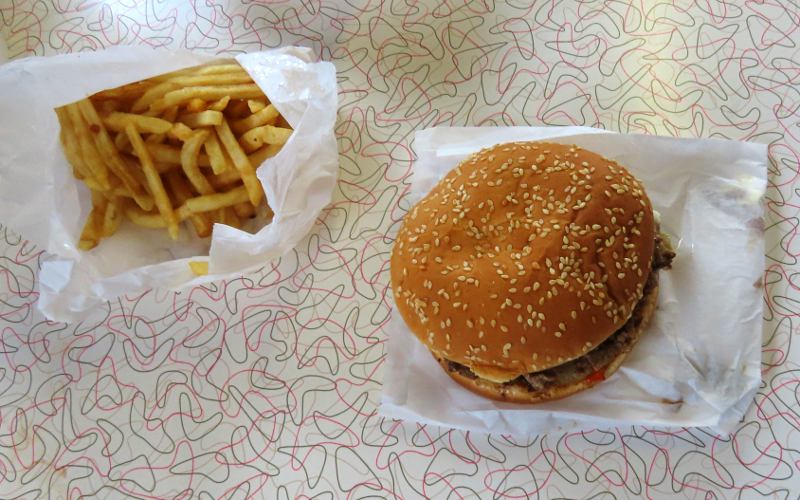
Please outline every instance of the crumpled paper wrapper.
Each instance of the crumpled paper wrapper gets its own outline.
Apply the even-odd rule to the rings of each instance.
[[[0,108],[0,215],[9,226],[56,257],[41,264],[39,309],[51,320],[76,321],[92,308],[121,295],[156,288],[176,289],[232,277],[259,267],[290,250],[308,233],[322,209],[330,202],[338,173],[338,153],[334,131],[337,109],[336,75],[334,66],[327,62],[313,62],[309,49],[291,47],[240,55],[236,58],[295,130],[280,153],[266,161],[256,170],[275,218],[252,233],[216,223],[211,239],[200,240],[183,227],[180,240],[172,242],[163,230],[147,230],[125,222],[118,232],[87,253],[76,248],[83,223],[92,206],[88,191],[73,175],[59,143],[59,125],[53,109],[103,90],[187,67],[206,63],[219,57],[186,51],[154,50],[142,47],[119,47],[103,51],[19,60],[0,66]],[[209,276],[194,277],[187,263],[191,260],[208,260]]]
[[[496,402],[471,393],[450,379],[395,312],[388,329],[388,358],[380,410],[384,416],[480,432],[519,435],[630,425],[644,425],[665,427],[706,426],[719,433],[730,433],[751,403],[761,379],[762,289],[764,246],[761,203],[767,184],[767,149],[765,145],[723,140],[694,140],[612,133],[585,127],[542,128],[534,127],[502,128],[436,128],[416,132],[414,148],[418,157],[413,172],[410,204],[419,200],[453,167],[472,152],[497,143],[524,140],[545,140],[578,145],[619,161],[643,182],[655,208],[660,214],[662,231],[671,235],[677,254],[672,270],[661,270],[659,305],[653,321],[617,373],[596,387],[561,400],[534,405],[523,405]]]

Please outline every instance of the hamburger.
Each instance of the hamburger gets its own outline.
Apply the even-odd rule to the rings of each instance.
[[[640,182],[618,163],[576,146],[541,142],[520,142],[497,145],[474,153],[447,174],[405,217],[391,254],[391,282],[397,308],[407,325],[453,379],[473,392],[501,401],[533,403],[561,398],[598,384],[616,371],[642,334],[656,308],[659,270],[670,266],[674,254],[659,231],[650,200]]]

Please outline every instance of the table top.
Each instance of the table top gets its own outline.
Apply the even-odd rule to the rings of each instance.
[[[176,293],[158,290],[118,299],[77,325],[46,322],[36,310],[38,267],[48,256],[12,231],[14,214],[0,214],[0,305],[0,498],[78,497],[93,494],[100,498],[320,498],[359,497],[512,498],[539,497],[626,498],[680,496],[695,498],[786,498],[800,490],[799,350],[791,343],[800,302],[797,292],[797,221],[800,168],[800,7],[795,1],[697,2],[592,1],[480,2],[385,2],[367,0],[332,2],[58,2],[18,0],[0,3],[0,30],[10,58],[95,50],[115,45],[134,44],[232,54],[294,44],[305,46],[337,66],[340,103],[337,126],[341,169],[333,200],[307,238],[293,252],[244,277]],[[527,125],[591,125],[621,132],[749,140],[770,144],[770,182],[765,209],[766,249],[763,383],[743,422],[731,436],[718,436],[703,429],[662,430],[638,426],[512,439],[382,419],[377,412],[385,360],[390,239],[405,212],[414,130],[440,125]]]

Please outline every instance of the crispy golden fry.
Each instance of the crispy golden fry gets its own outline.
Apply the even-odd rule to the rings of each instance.
[[[167,175],[167,180],[171,190],[174,195],[176,200],[182,207],[186,200],[192,197],[191,189],[183,177],[178,171],[174,171]],[[194,228],[198,237],[204,238],[210,235],[212,230],[212,224],[206,214],[192,214],[188,217]],[[182,210],[179,207],[179,212]]]
[[[81,156],[80,145],[73,126],[66,110],[64,107],[55,109],[60,126],[60,139],[65,155],[73,168],[73,173],[76,177],[85,181],[91,178],[91,174],[88,167],[85,165]]]
[[[148,151],[155,162],[167,164],[175,166],[180,166],[181,162],[180,156],[181,154],[181,148],[167,144],[160,144],[156,143],[152,144],[148,143],[146,145]],[[208,156],[204,154],[200,154],[198,157],[198,162],[201,167],[211,167]]]
[[[261,89],[254,83],[242,84],[219,86],[206,86],[188,87],[182,88],[168,92],[162,97],[151,104],[149,109],[153,111],[159,111],[175,105],[179,105],[195,98],[200,98],[207,101],[219,99],[225,96],[232,98],[243,99],[257,97],[263,95]]]
[[[139,226],[149,228],[166,228],[167,226],[166,222],[160,214],[152,212],[146,212],[134,204],[125,204],[124,210],[124,214],[130,221]]]
[[[181,162],[183,171],[197,192],[204,195],[209,194],[213,194],[215,190],[201,172],[198,163],[198,155],[201,147],[208,137],[210,132],[207,130],[200,130],[193,133],[193,135],[185,142],[181,151]]]
[[[189,261],[189,265],[191,272],[197,276],[203,276],[208,274],[208,261]]]
[[[229,159],[224,152],[219,142],[215,129],[210,129],[210,133],[204,145],[212,170],[213,174],[219,174],[229,169],[233,170]]]
[[[270,144],[250,154],[248,157],[252,165],[257,168],[267,159],[272,157],[276,155],[282,149],[282,145]]]
[[[274,125],[279,114],[276,108],[271,103],[263,109],[250,115],[248,117],[235,121],[231,125],[231,129],[238,134],[242,134],[254,128],[265,125]]]
[[[184,204],[190,212],[195,213],[206,212],[232,206],[240,203],[247,202],[249,198],[248,192],[244,186],[240,186],[224,193],[219,193],[195,197],[187,200]]]
[[[238,143],[227,122],[223,122],[223,125],[214,127],[223,145],[240,175],[248,194],[251,203],[256,207],[264,195],[262,186],[256,176],[255,171],[249,159]]]
[[[111,172],[119,178],[124,186],[132,193],[134,199],[141,208],[148,211],[153,205],[153,200],[146,192],[131,172],[129,172],[108,134],[103,124],[90,101],[82,100],[76,104],[80,111],[80,115],[85,119],[94,134],[94,144]]]
[[[208,107],[208,103],[204,99],[198,98],[194,98],[189,100],[186,106],[187,111],[192,112],[200,112],[206,110]]]
[[[131,148],[129,140],[124,132],[120,132],[115,135],[113,140],[114,144],[118,151],[123,152],[129,152]]]
[[[256,215],[255,208],[249,203],[242,203],[234,206],[233,208],[237,216],[241,218],[251,218]]]
[[[211,86],[252,83],[252,79],[246,71],[240,68],[239,71],[227,73],[192,76],[179,76],[171,78],[167,81],[174,83],[182,87]]]
[[[128,113],[117,112],[113,112],[106,117],[103,122],[107,128],[116,132],[124,131],[125,127],[129,124],[134,124],[138,130],[144,133],[148,133],[161,134],[166,133],[172,128],[173,124],[169,121],[160,118]]]
[[[136,113],[141,113],[145,111],[156,101],[162,98],[167,93],[179,88],[177,85],[171,82],[163,82],[149,88],[142,96],[135,101],[131,108],[131,112]]]
[[[192,138],[193,130],[182,123],[174,123],[167,134],[168,137],[184,142],[188,140],[191,136]]]
[[[178,114],[178,107],[176,106],[167,109],[163,112],[161,118],[171,123],[174,123]],[[144,141],[149,144],[163,143],[167,136],[167,133],[161,133],[159,134],[150,134]],[[120,136],[126,137],[124,133]]]
[[[208,106],[208,109],[221,112],[225,110],[227,106],[230,101],[230,96],[225,96],[220,99],[214,102]]]
[[[105,237],[113,235],[116,232],[120,225],[122,220],[122,212],[120,204],[121,202],[114,197],[109,199],[105,211],[102,227],[102,236]]]
[[[266,100],[264,99],[250,99],[246,102],[251,113],[256,113],[264,109],[267,105]]]
[[[85,174],[88,179],[90,177],[106,190],[110,187],[109,173],[108,169],[102,159],[88,126],[81,113],[79,108],[75,103],[65,107],[66,114],[71,122],[77,143],[77,151],[82,161],[82,164],[86,166],[86,170]]]
[[[218,175],[213,174],[209,177],[209,181],[216,191],[224,191],[234,184],[241,182],[241,177],[239,173],[235,168],[231,168]]]
[[[89,214],[86,221],[80,236],[78,244],[78,248],[85,251],[90,250],[95,247],[99,243],[101,236],[97,226],[99,226],[98,221],[101,217],[96,209],[94,207]]]
[[[179,237],[178,221],[159,175],[147,150],[144,142],[138,132],[135,125],[129,123],[125,128],[125,132],[128,136],[134,150],[139,158],[151,192],[155,199],[155,204],[160,214],[166,222],[167,228],[171,238],[175,240]]]
[[[218,60],[207,64],[187,68],[151,78],[152,81],[164,81],[181,76],[205,75],[242,72],[243,68],[233,59]]]
[[[117,100],[123,100],[128,101],[142,97],[145,93],[155,85],[155,83],[148,81],[139,81],[141,82],[136,82],[112,89],[102,91],[97,93],[92,96],[92,101]]]
[[[241,179],[239,172],[235,168],[231,168],[219,174],[210,176],[209,181],[216,190],[224,190],[233,184],[238,183]],[[274,145],[269,145],[248,156],[252,165],[259,166],[264,160],[277,154],[280,150],[282,146]]]
[[[241,136],[240,143],[245,151],[249,153],[258,149],[267,144],[283,145],[287,142],[292,133],[292,129],[280,128],[269,125],[266,125],[249,130]]]
[[[220,125],[224,119],[223,115],[220,111],[210,110],[207,110],[199,112],[182,115],[177,119],[187,126],[194,129],[195,128]]]
[[[99,106],[99,113],[104,117],[110,114],[119,110],[121,104],[118,100],[114,99],[109,99],[101,101],[95,103],[98,108]]]
[[[79,239],[78,247],[83,250],[89,250],[95,247],[99,242],[102,237],[103,224],[108,203],[107,199],[98,192],[91,191],[92,201],[92,207]]]

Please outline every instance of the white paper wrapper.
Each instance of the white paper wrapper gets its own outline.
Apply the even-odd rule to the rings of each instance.
[[[415,149],[418,159],[414,167],[410,202],[417,202],[444,175],[469,153],[494,144],[518,140],[547,140],[578,145],[617,160],[643,181],[656,210],[660,213],[662,230],[670,234],[678,252],[672,269],[660,273],[659,308],[649,328],[617,373],[596,387],[561,400],[530,406],[495,402],[469,392],[450,379],[395,313],[389,328],[388,360],[380,409],[382,415],[474,431],[519,435],[632,424],[663,426],[707,426],[719,432],[729,432],[746,411],[761,380],[762,294],[761,280],[764,267],[764,247],[761,200],[766,190],[767,152],[765,145],[721,140],[688,140],[637,135],[615,134],[584,127],[542,128],[509,128],[438,128],[416,132]]]
[[[236,58],[295,130],[279,154],[267,160],[256,170],[274,214],[273,221],[253,234],[216,223],[211,239],[200,240],[183,227],[180,241],[171,241],[163,230],[147,230],[125,222],[118,232],[88,253],[76,248],[82,225],[92,205],[85,187],[73,178],[58,141],[59,125],[53,109],[108,88],[214,60],[213,56],[185,51],[158,51],[141,47],[120,47],[98,52],[19,60],[0,66],[0,88],[13,90],[0,93],[0,214],[10,226],[57,258],[42,263],[38,306],[50,320],[77,321],[87,310],[120,295],[157,287],[175,289],[228,277],[259,267],[290,250],[307,234],[322,209],[330,202],[338,171],[338,156],[334,130],[337,108],[336,77],[334,65],[326,62],[312,62],[310,50],[294,47],[241,55]],[[187,261],[208,259],[210,275],[197,278],[190,272]]]

